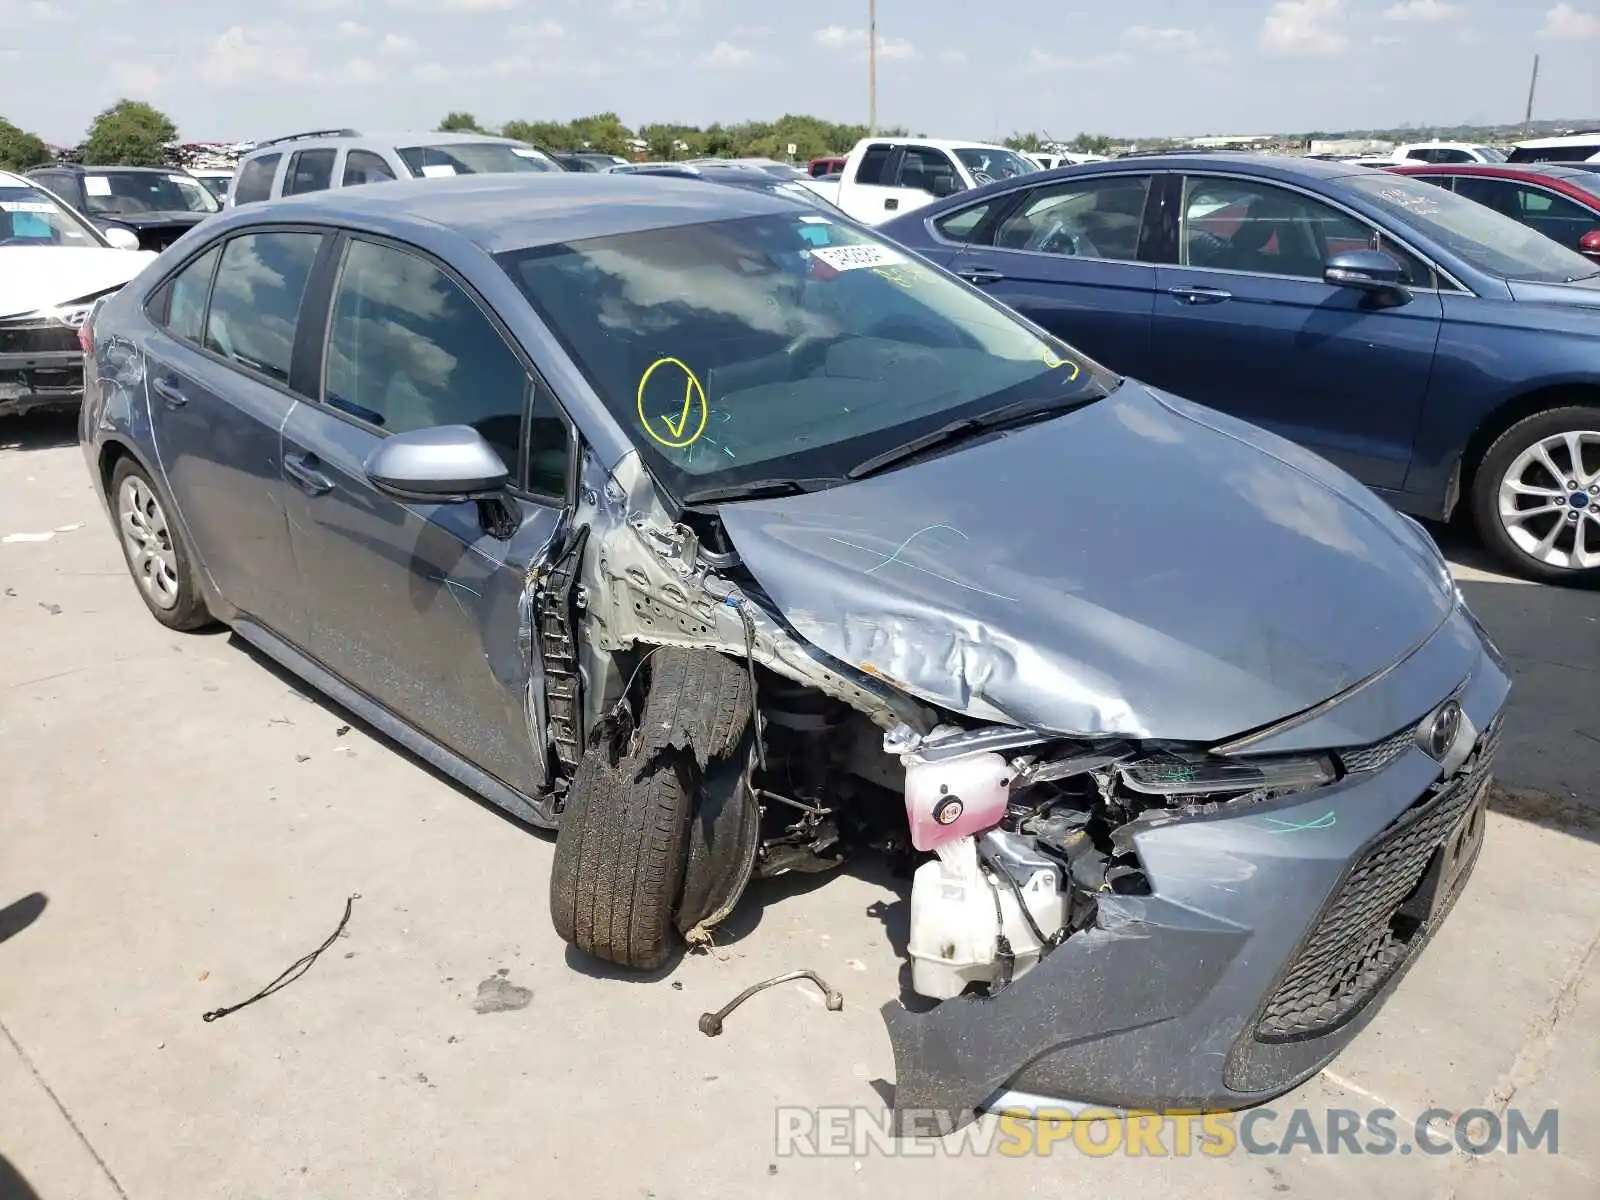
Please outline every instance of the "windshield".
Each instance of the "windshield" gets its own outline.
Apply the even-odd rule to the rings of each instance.
[[[221,210],[216,198],[191,176],[150,171],[113,171],[86,172],[83,180],[87,211],[92,215],[123,215],[134,216],[153,213],[180,212],[214,213]]]
[[[1493,163],[1502,163],[1506,161],[1506,154],[1498,148],[1480,146],[1475,148],[1476,152],[1488,162]]]
[[[1116,377],[1028,327],[1009,311],[870,233],[813,213],[795,212],[616,235],[502,254],[497,259],[550,327],[663,483],[675,494],[773,479],[839,482],[847,471],[892,447],[958,419],[1026,400],[1098,399],[1116,385]]]
[[[963,165],[972,173],[975,182],[980,185],[1037,172],[1041,169],[1038,164],[1010,150],[983,148],[960,148],[954,152]]]
[[[1597,274],[1592,262],[1532,229],[1477,202],[1455,194],[1429,182],[1384,174],[1349,176],[1340,182],[1405,224],[1431,238],[1480,271],[1503,278],[1539,282],[1567,282]]]
[[[199,182],[219,203],[224,200],[231,180],[231,176],[201,176],[197,178]]]
[[[531,146],[491,143],[459,143],[401,148],[398,153],[414,175],[426,177],[449,176],[459,174],[480,174],[561,171],[560,167],[547,155]]]
[[[0,246],[41,246],[103,248],[107,243],[85,222],[43,189],[0,184]]]

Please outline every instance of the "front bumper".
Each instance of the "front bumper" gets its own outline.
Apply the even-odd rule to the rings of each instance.
[[[1434,760],[1411,744],[1381,767],[1279,802],[1180,821],[1134,834],[1133,843],[1152,887],[1149,895],[1101,895],[1096,925],[1073,936],[1025,976],[990,999],[955,999],[917,1015],[892,1002],[883,1009],[896,1061],[896,1113],[907,1123],[928,1112],[958,1124],[979,1109],[1037,1112],[1227,1110],[1262,1102],[1299,1084],[1331,1061],[1375,1013],[1447,914],[1476,860],[1500,714],[1510,683],[1492,646],[1472,636],[1478,650],[1458,699],[1480,735],[1472,757],[1448,779]],[[1462,609],[1448,621],[1458,645],[1472,620]]]
[[[47,318],[0,321],[0,415],[18,415],[35,409],[72,407],[80,402],[83,394],[83,357],[75,328]]]

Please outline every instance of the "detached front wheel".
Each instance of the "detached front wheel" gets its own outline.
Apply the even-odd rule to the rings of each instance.
[[[1600,582],[1600,406],[1571,406],[1539,413],[1518,422],[1498,438],[1480,463],[1473,486],[1472,505],[1476,527],[1488,548],[1516,574],[1541,581],[1593,586]]]

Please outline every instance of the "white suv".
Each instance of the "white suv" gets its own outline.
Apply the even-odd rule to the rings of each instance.
[[[241,162],[229,188],[227,207],[310,192],[404,178],[515,172],[559,172],[565,169],[543,151],[521,141],[481,134],[440,132],[364,135],[348,129],[296,134],[259,143]]]

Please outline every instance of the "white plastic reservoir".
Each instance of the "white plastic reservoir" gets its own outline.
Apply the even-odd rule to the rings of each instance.
[[[965,836],[936,847],[938,858],[919,867],[914,874],[908,951],[912,961],[912,986],[919,995],[942,1000],[958,996],[971,982],[994,983],[997,974],[996,935],[1002,928],[1015,956],[1014,979],[1036,966],[1041,948],[1023,916],[1015,895],[1003,880],[993,880],[979,862],[975,837]],[[1018,879],[1019,888],[1039,930],[1048,937],[1063,926],[1067,917],[1066,898],[1059,887],[1060,872],[1051,862],[1029,855],[1036,864],[1025,880]]]

